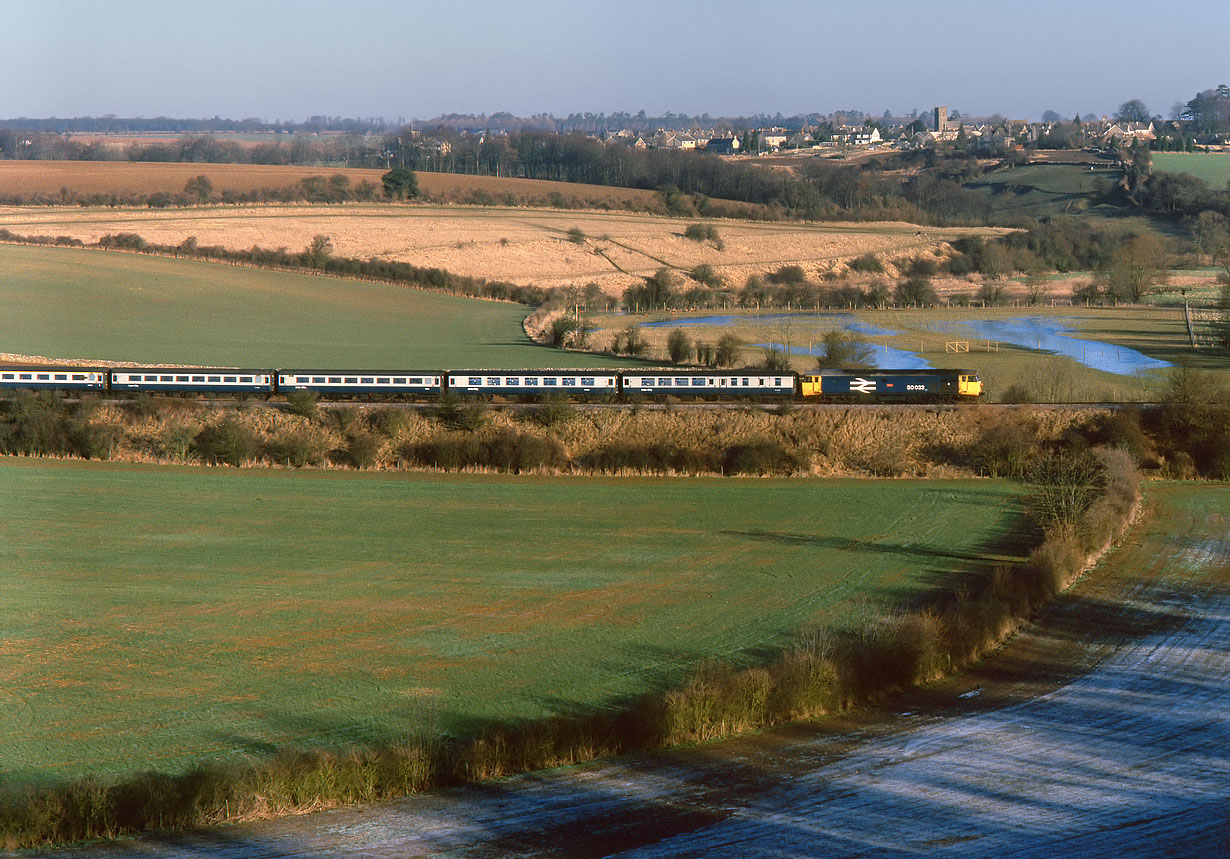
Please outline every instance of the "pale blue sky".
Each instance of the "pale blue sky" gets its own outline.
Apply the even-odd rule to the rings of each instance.
[[[1230,4],[1227,0],[1014,2],[995,0],[760,2],[720,0],[625,0],[621,2],[546,0],[395,2],[391,0],[198,0],[189,4],[172,0],[0,0],[4,72],[0,76],[0,117],[98,115],[301,119],[314,114],[425,119],[445,112],[514,114],[633,111],[724,114],[825,112],[846,108],[901,114],[943,103],[966,113],[1038,119],[1042,111],[1110,113],[1123,101],[1140,97],[1154,113],[1169,115],[1172,104],[1230,79]]]

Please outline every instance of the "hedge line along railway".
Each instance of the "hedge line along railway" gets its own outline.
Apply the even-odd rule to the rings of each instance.
[[[977,403],[982,397],[982,384],[975,370],[825,370],[809,373],[744,369],[721,371],[664,368],[624,370],[377,370],[206,368],[155,366],[120,368],[40,365],[0,367],[0,391],[49,391],[121,396],[137,395],[260,398],[308,393],[324,399],[409,401],[438,398],[449,394],[463,398],[533,402],[548,398],[584,402],[723,401],[751,402],[918,403]]]

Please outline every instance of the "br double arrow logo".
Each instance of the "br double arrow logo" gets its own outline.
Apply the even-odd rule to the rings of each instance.
[[[876,391],[876,381],[858,377],[850,382],[849,390],[866,394]]]

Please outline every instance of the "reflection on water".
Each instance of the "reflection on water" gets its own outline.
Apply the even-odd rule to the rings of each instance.
[[[968,332],[979,338],[1067,356],[1091,368],[1119,375],[1138,375],[1147,371],[1172,367],[1171,363],[1150,357],[1130,348],[1071,336],[1074,329],[1071,320],[1046,317],[1028,316],[1002,320],[979,320],[954,323],[954,327]]]
[[[966,319],[937,323],[933,328],[949,336],[972,337],[1065,356],[1094,369],[1120,375],[1136,375],[1173,366],[1168,362],[1150,357],[1130,348],[1077,337],[1072,319],[1023,315],[1014,318],[995,320]],[[645,328],[709,326],[715,327],[786,322],[826,322],[849,331],[876,337],[894,337],[904,332],[861,322],[851,313],[833,312],[829,313],[786,313],[742,314],[689,317],[644,323]],[[931,369],[931,365],[916,352],[894,348],[873,341],[875,367],[880,368],[911,369]],[[822,348],[818,343],[804,348],[791,344],[790,353],[796,355],[819,355]],[[757,343],[759,348],[770,348],[768,343]]]

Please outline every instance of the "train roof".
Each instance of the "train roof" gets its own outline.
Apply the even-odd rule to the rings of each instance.
[[[279,374],[370,375],[392,375],[407,376],[442,375],[445,371],[434,369],[408,369],[402,368],[394,369],[344,368],[280,368],[275,371]]]
[[[935,375],[976,375],[978,371],[971,369],[939,368],[928,369],[854,368],[856,369],[824,369],[807,373],[809,375]]]

